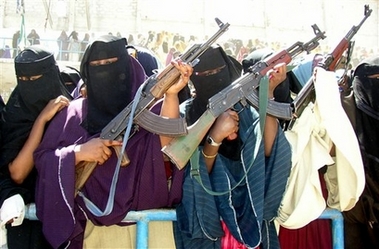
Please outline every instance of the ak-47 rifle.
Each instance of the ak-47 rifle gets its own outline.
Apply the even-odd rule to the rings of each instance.
[[[134,122],[152,133],[169,136],[173,136],[173,137],[186,134],[186,125],[184,119],[165,119],[149,111],[150,107],[163,97],[164,93],[180,78],[180,72],[175,67],[170,64],[159,73],[148,78],[147,82],[143,83],[146,85],[137,104],[133,118]],[[103,128],[100,137],[103,139],[115,140],[126,129],[133,104],[133,100],[129,105],[122,110],[108,125]],[[193,64],[223,33],[227,31],[229,24],[225,24],[215,17],[219,30],[214,35],[201,45],[196,44],[187,49],[180,57],[181,60],[187,63]]]
[[[172,65],[170,64],[160,72],[149,77],[144,84],[140,98],[131,102],[112,120],[101,130],[100,138],[110,140],[121,140],[129,123],[129,119],[132,118],[134,124],[138,125],[153,133],[173,137],[187,134],[186,124],[185,120],[181,118],[175,119],[166,119],[154,114],[149,110],[156,102],[162,98],[165,93],[180,77],[180,72]],[[196,44],[186,49],[182,55],[180,55],[180,59],[184,62],[194,65],[200,56],[223,34],[228,30],[229,24],[221,22],[218,18],[214,18],[219,28],[215,34],[202,44]],[[76,166],[76,193],[80,190],[97,164],[96,162],[90,163],[86,162]],[[123,161],[127,163],[129,160],[126,155],[122,153],[116,147],[115,149],[118,156],[123,156]],[[134,115],[130,117],[132,110],[134,101],[138,101],[134,111]]]
[[[221,91],[213,96],[208,101],[208,108],[196,122],[188,128],[188,134],[185,136],[176,137],[166,146],[162,150],[179,169],[182,169],[186,164],[218,116],[239,102],[244,105],[248,104],[257,106],[258,104],[256,91],[259,85],[260,81],[266,74],[269,70],[273,69],[276,64],[283,63],[288,64],[294,57],[305,51],[308,53],[319,45],[318,41],[325,38],[324,32],[320,31],[317,25],[312,25],[313,29],[316,36],[307,43],[297,42],[287,49],[281,51],[263,60],[258,62],[249,68],[247,73],[243,75]],[[292,112],[290,104],[278,103],[273,101],[267,105],[267,112],[275,116],[288,120],[292,118]]]
[[[373,9],[369,9],[369,5],[364,5],[364,17],[361,21],[358,26],[353,26],[345,36],[338,44],[332,52],[326,55],[323,59],[317,66],[329,71],[335,71],[337,65],[345,51],[349,48],[351,40],[358,31],[362,25],[371,14],[372,10]],[[289,124],[288,129],[291,130],[296,120],[301,114],[305,108],[310,102],[315,100],[314,83],[313,77],[311,77],[303,87],[298,94],[294,100],[291,104],[293,111],[293,117]]]

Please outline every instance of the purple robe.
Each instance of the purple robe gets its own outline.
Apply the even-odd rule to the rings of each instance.
[[[80,125],[87,114],[87,99],[81,98],[73,101],[54,118],[49,126],[41,143],[35,152],[34,159],[38,173],[36,197],[37,218],[43,222],[43,231],[47,239],[55,248],[70,243],[69,248],[82,248],[86,217],[96,225],[111,225],[115,224],[124,225],[120,222],[130,210],[143,210],[156,208],[171,207],[180,202],[182,193],[181,189],[183,173],[173,166],[172,185],[169,191],[159,136],[148,132],[140,127],[138,132],[129,139],[126,150],[131,162],[127,167],[122,167],[119,173],[113,209],[109,215],[102,217],[96,217],[85,206],[82,197],[78,196],[74,199],[75,171],[75,155],[74,150],[75,144],[83,144],[92,138],[86,130]],[[97,166],[86,183],[82,191],[100,210],[104,210],[109,196],[109,191],[117,161],[116,153],[112,153],[111,157],[101,166]]]

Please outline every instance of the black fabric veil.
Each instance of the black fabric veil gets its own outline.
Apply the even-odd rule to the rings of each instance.
[[[187,103],[188,107],[186,110],[186,118],[189,125],[193,124],[206,110],[208,103],[208,99],[229,85],[235,80],[241,76],[242,67],[236,60],[226,54],[224,50],[219,46],[215,45],[208,49],[204,54],[199,57],[200,61],[194,68],[193,74],[191,75],[190,79],[196,91],[196,97],[192,99]]]
[[[379,152],[378,148],[379,140],[379,129],[378,131],[379,124],[379,78],[368,78],[369,75],[379,74],[379,56],[375,57],[369,58],[361,62],[356,68],[354,72],[354,77],[352,82],[356,105],[359,110],[356,114],[356,131],[359,142],[360,143],[366,172],[379,184]]]
[[[130,103],[133,97],[131,87],[132,74],[130,67],[130,56],[127,51],[126,47],[127,43],[125,38],[120,38],[109,35],[98,37],[93,43],[88,45],[81,62],[80,71],[83,80],[87,87],[88,109],[88,114],[82,126],[91,134],[99,133],[120,111]],[[107,64],[94,66],[89,64],[92,61],[108,59],[111,58],[117,58],[117,61]]]

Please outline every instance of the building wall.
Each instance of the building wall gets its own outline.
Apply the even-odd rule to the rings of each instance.
[[[25,21],[27,32],[34,28],[41,32],[66,30],[67,31],[75,30],[80,33],[89,32],[120,32],[124,34],[146,33],[151,30],[160,31],[178,32],[185,36],[194,35],[201,37],[211,34],[216,26],[214,20],[215,16],[232,25],[226,36],[244,39],[249,39],[257,37],[268,40],[282,40],[286,42],[293,41],[294,36],[301,38],[312,33],[310,26],[315,23],[323,30],[327,30],[328,40],[338,39],[350,29],[353,24],[357,25],[363,16],[363,6],[368,3],[373,10],[371,16],[359,32],[363,46],[379,46],[378,5],[378,0],[311,0],[286,0],[282,1],[270,0],[193,0],[189,2],[181,0],[76,0],[25,0]],[[16,13],[17,5],[17,0],[0,0],[0,26],[4,29],[18,29],[21,23],[20,14]]]
[[[379,53],[379,27],[378,22],[379,0],[286,0],[282,1],[272,0],[193,0],[189,1],[177,0],[35,0],[25,0],[25,26],[27,35],[32,28],[37,30],[43,40],[43,44],[52,47],[56,46],[56,39],[62,30],[69,32],[74,30],[79,32],[79,40],[86,33],[101,34],[111,32],[115,34],[119,32],[126,37],[130,34],[146,34],[150,31],[179,33],[184,36],[194,35],[200,38],[212,35],[218,28],[213,18],[217,17],[230,24],[229,30],[218,40],[222,41],[234,38],[245,40],[257,38],[268,42],[279,41],[287,47],[297,41],[305,42],[314,36],[311,25],[316,24],[321,30],[326,32],[327,38],[319,43],[326,49],[335,47],[353,26],[359,24],[363,17],[364,5],[368,4],[373,11],[371,15],[354,37],[355,46],[373,49],[375,53]],[[21,21],[21,15],[17,11],[17,0],[0,0],[0,48],[11,44],[11,39],[14,32],[20,29]],[[15,81],[13,60],[0,60],[0,94],[6,97]]]

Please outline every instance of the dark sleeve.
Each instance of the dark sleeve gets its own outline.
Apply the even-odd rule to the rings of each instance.
[[[341,95],[341,100],[342,106],[352,125],[355,131],[356,127],[356,107],[355,103],[354,96],[353,92],[351,90],[350,94],[346,95]]]
[[[0,113],[5,106],[5,105],[4,101],[1,95],[0,96]]]
[[[0,207],[6,199],[14,195],[19,194],[23,197],[24,201],[30,199],[30,192],[23,188],[17,186],[10,178],[10,177],[1,173],[0,176]]]

